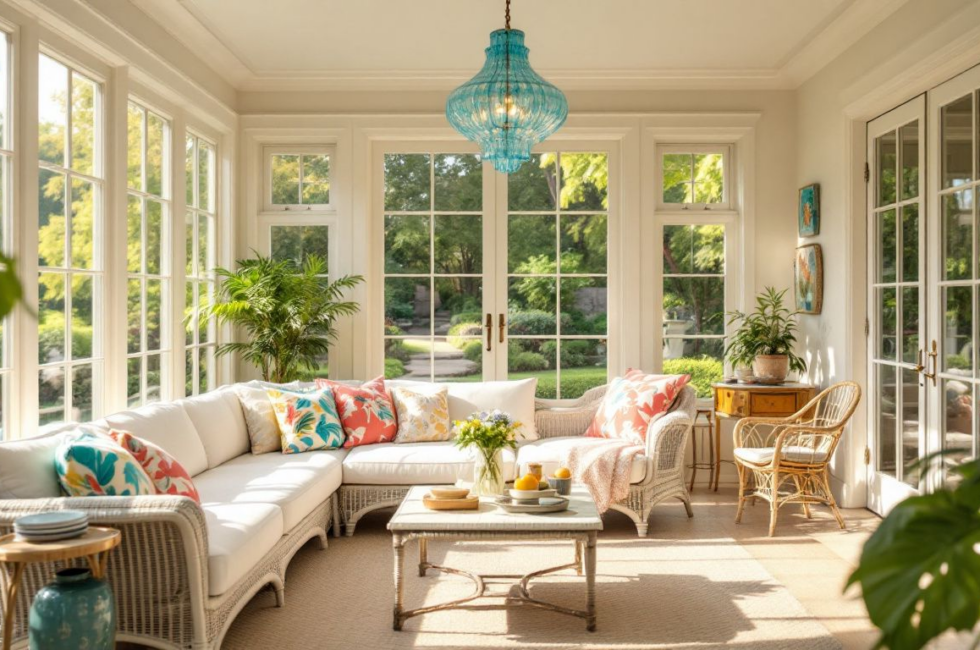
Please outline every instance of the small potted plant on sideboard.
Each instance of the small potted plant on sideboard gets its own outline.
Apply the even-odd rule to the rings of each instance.
[[[756,299],[756,310],[749,315],[738,311],[730,312],[729,326],[737,326],[725,350],[725,356],[741,379],[745,379],[744,370],[751,367],[754,380],[768,384],[778,384],[784,382],[790,371],[806,372],[806,362],[793,351],[796,340],[796,316],[799,312],[792,312],[783,305],[784,292],[768,286]]]

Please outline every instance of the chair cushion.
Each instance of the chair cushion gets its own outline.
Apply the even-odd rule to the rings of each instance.
[[[322,389],[330,389],[333,393],[339,415],[344,428],[345,438],[344,447],[349,448],[361,445],[393,441],[398,429],[393,401],[385,386],[384,377],[380,376],[359,386],[351,386],[345,383],[321,379],[316,379],[316,387]]]
[[[206,503],[203,507],[208,534],[208,544],[209,596],[219,596],[230,589],[269,553],[285,532],[282,510],[275,505],[256,503]]]
[[[89,433],[83,433],[76,436],[66,438],[55,452],[55,465],[60,484],[67,494],[74,497],[99,496],[136,496],[157,494],[156,487],[144,469],[131,453],[111,438]]]
[[[786,446],[781,449],[781,458],[794,462],[807,463],[818,463],[826,460],[826,452],[802,446]],[[769,464],[774,455],[774,448],[735,448],[734,453],[735,457],[750,463],[761,465]]]
[[[66,423],[36,437],[17,440],[0,442],[0,498],[51,498],[61,496],[61,490],[54,462],[56,450],[77,426],[77,423]]]
[[[328,389],[309,392],[297,392],[275,389],[267,389],[278,424],[281,435],[281,448],[283,454],[292,454],[318,450],[340,448],[344,442],[344,431],[338,415],[333,393]]]
[[[409,443],[385,443],[354,447],[343,461],[344,484],[385,485],[452,484],[459,479],[472,480],[473,459],[469,451],[460,449],[448,442]],[[513,480],[515,469],[515,453],[504,449],[502,471],[504,480]]]
[[[206,470],[208,466],[205,448],[192,421],[183,407],[177,403],[158,403],[131,410],[117,413],[91,424],[106,433],[113,429],[127,431],[162,448],[175,458],[187,471],[192,477]]]
[[[342,478],[342,461],[347,452],[341,450],[325,451],[287,455],[281,454],[243,455],[220,466],[207,471],[195,478],[195,484],[205,507],[211,504],[273,504],[283,511],[283,524],[286,530],[290,530],[339,488]]]
[[[195,427],[205,449],[208,467],[212,468],[248,452],[250,447],[248,431],[240,401],[232,388],[224,387],[195,397],[179,401]]]
[[[519,446],[517,457],[518,468],[521,472],[528,462],[540,463],[545,477],[553,475],[556,470],[565,463],[568,455],[568,450],[578,442],[584,440],[581,436],[547,438]],[[639,454],[634,457],[630,473],[630,484],[639,483],[645,479],[648,458],[644,455]]]
[[[661,375],[647,375],[637,370],[629,370],[624,377],[618,377],[611,382],[590,426],[585,435],[591,437],[626,439],[641,446],[645,443],[647,431],[651,423],[669,410],[675,398],[690,379],[690,375],[665,376]]]

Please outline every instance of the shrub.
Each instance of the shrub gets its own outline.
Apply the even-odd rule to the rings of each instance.
[[[695,387],[698,397],[710,397],[712,393],[711,384],[723,379],[723,361],[707,356],[697,358],[689,357],[664,360],[663,368],[664,374],[691,374],[690,384]]]
[[[406,374],[405,368],[401,360],[394,358],[385,358],[385,379],[394,379],[402,376]]]
[[[465,312],[457,313],[452,316],[450,320],[450,325],[453,326],[462,323],[480,323],[481,321],[482,313],[478,311],[467,311]]]
[[[524,372],[546,370],[549,365],[547,360],[543,355],[533,352],[522,352],[510,358],[509,369],[515,372]]]
[[[530,335],[555,334],[555,319],[554,315],[538,310],[529,310],[527,311],[519,311],[511,314],[508,326],[508,330],[511,335]]]
[[[414,318],[415,314],[414,306],[409,303],[393,303],[388,305],[386,312],[386,317],[395,320],[411,320]]]
[[[385,341],[385,354],[386,358],[390,358],[402,361],[408,361],[411,355],[411,351],[408,349],[403,341],[395,339],[390,339]]]
[[[464,357],[468,360],[478,363],[482,360],[483,348],[482,342],[478,340],[468,340],[462,348]]]
[[[459,349],[463,349],[470,340],[468,337],[479,337],[483,334],[483,329],[479,322],[462,322],[451,326],[448,331],[448,343]]]

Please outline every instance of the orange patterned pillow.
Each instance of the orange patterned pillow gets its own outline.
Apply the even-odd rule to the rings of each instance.
[[[346,434],[344,448],[350,448],[356,446],[393,441],[398,429],[395,414],[395,408],[385,387],[384,378],[380,376],[359,386],[352,386],[324,379],[316,379],[316,387],[320,389],[330,389],[333,393],[341,421]]]
[[[626,439],[641,445],[645,443],[647,430],[652,422],[667,412],[680,391],[690,381],[690,375],[646,375],[642,371],[630,369],[624,377],[613,379],[598,409],[591,425],[585,435],[589,437]]]
[[[137,437],[127,431],[109,430],[108,436],[124,449],[129,452],[142,467],[155,486],[157,494],[167,494],[189,497],[200,505],[201,499],[191,477],[184,467],[175,459],[162,449],[150,442]]]

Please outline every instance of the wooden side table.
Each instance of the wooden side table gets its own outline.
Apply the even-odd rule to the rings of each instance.
[[[0,568],[8,571],[9,575],[4,611],[3,626],[3,650],[9,650],[12,641],[15,607],[20,583],[26,566],[31,563],[62,561],[86,558],[93,576],[98,579],[103,579],[109,552],[121,542],[121,533],[118,529],[92,526],[82,536],[72,539],[42,543],[17,541],[15,533],[0,537]]]
[[[816,388],[812,385],[790,382],[778,385],[729,383],[719,382],[712,385],[714,400],[715,425],[714,430],[716,454],[714,472],[714,491],[718,490],[721,460],[720,456],[721,424],[723,419],[738,419],[751,416],[777,417],[786,417],[797,412],[815,396]]]

